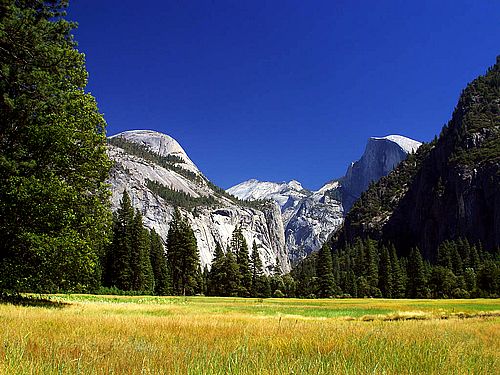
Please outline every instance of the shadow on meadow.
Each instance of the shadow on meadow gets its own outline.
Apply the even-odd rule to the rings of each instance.
[[[71,303],[56,301],[51,300],[50,297],[25,296],[17,294],[0,294],[0,304],[9,304],[17,306],[38,307],[60,309],[71,305]]]

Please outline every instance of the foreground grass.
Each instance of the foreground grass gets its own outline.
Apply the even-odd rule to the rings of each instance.
[[[0,305],[0,374],[48,374],[70,373],[93,374],[356,374],[371,373],[404,374],[492,374],[499,373],[500,357],[500,331],[500,300],[313,300],[210,298],[109,297],[76,295],[72,296],[49,296],[55,307]]]

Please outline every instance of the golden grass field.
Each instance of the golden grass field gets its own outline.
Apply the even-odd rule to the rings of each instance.
[[[53,303],[48,306],[23,306],[0,303],[0,374],[491,374],[500,374],[500,300],[405,300],[355,299],[337,300],[257,299],[191,297],[127,297],[80,295],[48,296]]]

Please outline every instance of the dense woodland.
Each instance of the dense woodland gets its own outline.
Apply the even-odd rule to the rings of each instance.
[[[295,296],[300,297],[373,297],[396,298],[461,298],[494,297],[500,296],[500,252],[497,248],[493,253],[484,250],[480,244],[471,244],[465,239],[443,242],[438,249],[437,261],[433,264],[424,259],[418,248],[413,248],[408,257],[399,257],[395,247],[391,245],[387,246],[370,239],[362,240],[358,239],[353,245],[343,247],[332,251],[328,245],[324,245],[321,250],[300,263],[291,273],[295,281]]]

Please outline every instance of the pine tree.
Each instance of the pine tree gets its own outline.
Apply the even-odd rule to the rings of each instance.
[[[224,283],[226,282],[225,260],[225,256],[221,247],[217,241],[216,244],[214,256],[212,261],[211,268],[208,275],[207,288],[207,294],[213,296],[225,296],[225,287]]]
[[[154,293],[157,295],[167,295],[170,293],[169,274],[167,263],[167,260],[164,247],[161,238],[153,228],[150,232],[150,260],[154,277]]]
[[[352,269],[349,269],[347,273],[346,280],[346,284],[344,292],[348,293],[351,297],[355,298],[358,297],[358,293],[357,282],[356,277]]]
[[[185,219],[181,215],[179,210],[175,208],[174,213],[167,236],[167,253],[168,263],[172,278],[171,283],[173,293],[177,295],[194,295],[200,289],[199,281],[200,265],[196,239],[193,230]]]
[[[152,293],[154,289],[154,279],[150,256],[150,238],[147,229],[144,227],[141,213],[137,210],[133,220],[131,231],[132,231],[130,264],[132,272],[131,279],[131,289],[137,291],[145,293]]]
[[[341,277],[340,276],[340,266],[339,255],[337,251],[334,251],[332,255],[332,271],[334,278],[334,282],[336,286],[339,286]]]
[[[106,261],[107,265],[105,275],[105,284],[108,286],[113,286],[121,290],[132,290],[132,275],[133,273],[131,264],[132,244],[132,228],[134,217],[134,212],[128,192],[125,189],[120,202],[120,206],[114,215],[113,224],[113,238],[111,243],[107,250]]]
[[[71,32],[76,26],[64,19],[67,1],[25,1],[3,0],[0,10],[0,203],[0,292],[42,291],[83,291],[96,287],[100,280],[100,260],[108,238],[111,221],[109,206],[109,191],[106,182],[111,164],[106,152],[105,121],[99,112],[94,98],[85,91],[87,80],[84,55],[78,52]]]
[[[365,263],[366,276],[368,284],[369,284],[372,290],[371,295],[377,293],[378,287],[378,258],[377,253],[376,242],[372,240],[368,239],[365,243],[366,254]]]
[[[227,250],[224,260],[224,279],[222,285],[224,285],[224,289],[223,296],[237,296],[241,290],[241,276],[238,265],[236,259],[234,255],[230,249]]]
[[[357,238],[355,243],[354,244],[352,249],[353,251],[353,269],[354,273],[358,276],[361,275],[365,275],[366,271],[366,267],[365,250],[364,245],[360,238]]]
[[[459,239],[458,244],[458,250],[462,260],[464,269],[471,266],[471,247],[469,242],[466,238],[464,239]]]
[[[476,274],[474,269],[472,268],[466,268],[464,273],[464,277],[467,291],[471,292],[475,291],[476,287]]]
[[[393,287],[393,273],[390,256],[387,247],[383,246],[381,250],[379,264],[379,288],[381,292],[383,297],[389,298],[393,298],[392,292],[394,288]]]
[[[407,270],[408,278],[407,293],[408,297],[413,298],[426,298],[428,293],[427,292],[427,283],[424,264],[419,248],[413,248],[410,253]]]
[[[392,283],[391,294],[392,298],[403,298],[405,293],[405,287],[404,278],[402,270],[399,259],[398,259],[395,247],[392,244],[390,247],[390,256],[392,275]]]
[[[249,296],[252,282],[252,274],[249,265],[249,261],[248,246],[244,237],[242,233],[241,227],[237,226],[233,232],[231,242],[232,251],[236,254],[236,259],[241,277],[240,288],[239,296],[244,297]]]
[[[265,286],[266,288],[263,271],[263,266],[258,250],[256,242],[254,240],[252,247],[252,252],[251,256],[250,267],[252,275],[252,279],[250,293],[251,297],[262,297],[265,293]]]
[[[328,298],[335,295],[337,290],[334,279],[333,272],[332,256],[330,247],[325,243],[321,248],[318,253],[317,266],[317,273],[319,289],[319,297],[324,298]]]
[[[439,245],[437,252],[437,264],[451,270],[453,269],[453,265],[451,255],[451,244],[449,241],[445,241]]]
[[[459,243],[454,242],[452,247],[451,248],[450,256],[451,258],[452,266],[452,270],[454,274],[458,276],[463,274],[463,264],[460,253],[459,252]]]

